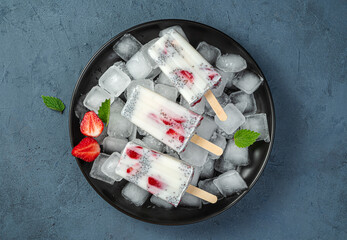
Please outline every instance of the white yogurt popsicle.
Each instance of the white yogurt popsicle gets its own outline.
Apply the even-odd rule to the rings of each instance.
[[[148,51],[149,55],[156,61],[161,69],[178,89],[182,95],[191,106],[198,102],[209,89],[219,84],[221,77],[219,73],[178,33],[174,30],[170,30],[159,39]]]
[[[122,110],[121,114],[133,123],[150,134],[157,139],[176,151],[181,152],[185,147],[190,139],[194,134],[196,129],[203,117],[196,113],[183,107],[148,89],[138,85],[133,91],[130,97]]]
[[[123,151],[116,169],[116,174],[146,190],[152,194],[170,203],[176,207],[179,203],[183,194],[188,187],[194,171],[192,167],[179,160],[172,157],[144,147],[131,142],[129,142]]]

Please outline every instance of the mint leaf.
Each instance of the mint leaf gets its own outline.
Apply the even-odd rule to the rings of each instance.
[[[253,144],[260,135],[260,133],[256,132],[246,129],[243,129],[239,130],[235,133],[234,138],[236,146],[243,148],[247,147]]]
[[[106,125],[107,126],[109,121],[110,111],[110,99],[106,99],[102,104],[99,109],[98,111],[98,115],[99,117]]]
[[[43,95],[41,96],[45,105],[49,108],[53,110],[58,111],[62,113],[65,108],[65,106],[63,102],[58,98],[49,96],[43,96]]]

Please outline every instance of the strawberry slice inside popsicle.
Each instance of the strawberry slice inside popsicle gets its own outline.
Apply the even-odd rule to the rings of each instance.
[[[161,188],[160,189],[163,187],[163,183],[160,181],[152,177],[148,177],[148,184],[157,188]]]
[[[171,129],[167,130],[166,134],[178,139],[179,141],[183,143],[185,139],[186,138],[182,135],[176,132],[174,129],[170,128]]]
[[[137,159],[141,158],[142,154],[141,154],[136,151],[136,149],[132,150],[134,149],[128,149],[127,148],[126,153],[129,157],[133,159]],[[135,147],[138,149],[142,149],[142,147],[140,146]]]
[[[138,162],[136,163],[130,167],[129,166],[126,170],[127,174],[132,175],[132,176],[136,174],[141,168],[141,164]]]
[[[181,71],[177,71],[175,72],[177,76],[184,80],[184,82],[187,82],[192,84],[193,82],[194,84],[194,77],[192,73],[186,70],[179,70]]]
[[[166,187],[166,184],[160,180],[159,180],[156,178],[151,176],[149,177],[148,178],[148,191],[153,194],[157,194],[161,191]]]

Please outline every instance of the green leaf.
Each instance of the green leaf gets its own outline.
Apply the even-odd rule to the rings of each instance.
[[[49,96],[43,96],[43,95],[41,96],[45,105],[49,108],[53,110],[58,111],[62,113],[65,108],[65,106],[63,102],[58,98]]]
[[[243,148],[247,147],[253,144],[260,135],[260,133],[256,132],[246,129],[243,129],[239,130],[235,133],[234,138],[236,146]]]
[[[102,104],[99,109],[98,111],[98,115],[99,117],[106,125],[107,126],[109,121],[110,111],[110,99],[106,99]]]

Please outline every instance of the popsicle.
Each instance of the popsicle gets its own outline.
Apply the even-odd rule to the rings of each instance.
[[[218,117],[222,121],[226,120],[227,116],[210,89],[213,87],[218,85],[221,80],[220,74],[178,33],[174,30],[170,30],[148,49],[148,53],[158,65],[162,71],[171,81],[175,87],[179,90],[181,94],[191,106],[199,102],[204,95]]]
[[[116,174],[146,190],[152,194],[168,202],[176,207],[179,203],[184,192],[187,192],[212,203],[217,202],[217,197],[207,192],[189,184],[194,173],[194,168],[183,162],[168,155],[152,150],[129,141],[122,153],[118,164],[116,167]]]
[[[178,153],[183,152],[189,140],[190,141],[211,152],[219,156],[223,153],[223,150],[218,146],[194,134],[196,129],[203,117],[196,113],[183,107],[176,103],[142,86],[138,85],[132,92],[127,102],[123,108],[121,114],[131,122],[150,134],[157,139],[167,145]]]

